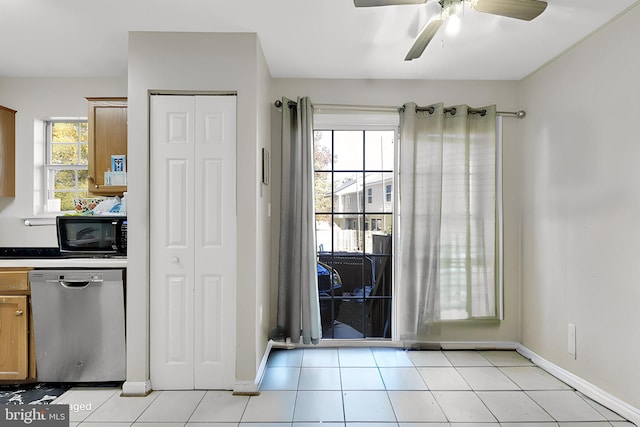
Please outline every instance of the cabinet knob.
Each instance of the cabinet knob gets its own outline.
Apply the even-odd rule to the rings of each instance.
[[[19,310],[15,311],[15,316],[21,316],[23,314],[23,310]]]
[[[97,189],[99,188],[99,185],[95,183],[95,179],[92,175],[88,175],[88,177],[87,177],[89,182],[93,183],[94,188]]]
[[[172,263],[178,264],[180,261],[178,257],[177,256],[173,256],[175,257],[172,257]]]

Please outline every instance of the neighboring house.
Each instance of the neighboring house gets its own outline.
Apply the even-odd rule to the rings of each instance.
[[[390,234],[392,229],[392,217],[382,212],[393,212],[393,178],[391,174],[375,173],[366,173],[363,180],[359,175],[355,179],[344,182],[334,191],[335,198],[334,202],[337,207],[336,211],[346,213],[340,218],[336,218],[336,225],[344,230],[359,230],[362,222],[362,214],[358,215],[358,211],[365,214],[364,225],[364,231],[384,232]]]
[[[342,214],[334,216],[334,221],[332,225],[326,222],[316,221],[316,233],[318,251],[331,251],[334,241],[336,251],[355,252],[363,250],[358,242],[364,241],[365,248],[373,248],[373,235],[391,235],[393,226],[393,195],[393,174],[375,172],[362,175],[356,174],[355,178],[335,184],[333,203],[336,211]],[[331,230],[333,230],[333,241],[331,237]],[[359,235],[364,231],[364,236]]]

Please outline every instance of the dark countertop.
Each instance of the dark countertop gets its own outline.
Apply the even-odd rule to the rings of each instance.
[[[14,268],[19,267],[46,268],[126,268],[127,262],[126,257],[79,257],[62,255],[57,247],[16,247],[12,248],[4,247],[0,247],[0,267]]]
[[[21,259],[44,258],[62,258],[59,248],[55,247],[0,247],[0,259]]]

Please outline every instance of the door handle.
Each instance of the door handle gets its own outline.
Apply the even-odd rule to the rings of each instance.
[[[180,259],[176,256],[174,256],[174,258],[173,256],[171,260],[172,262],[173,263],[178,264],[180,263]]]
[[[15,316],[21,316],[23,314],[23,310],[19,310],[15,311]]]

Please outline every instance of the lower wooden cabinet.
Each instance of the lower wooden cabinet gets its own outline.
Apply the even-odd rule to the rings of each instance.
[[[27,296],[0,296],[0,379],[16,379],[21,380],[28,378],[29,338],[28,323],[28,303]]]
[[[0,269],[0,380],[26,380],[35,377],[35,360],[33,348],[33,338],[31,333],[31,314],[29,308],[29,301],[30,295],[28,283],[28,269]]]

